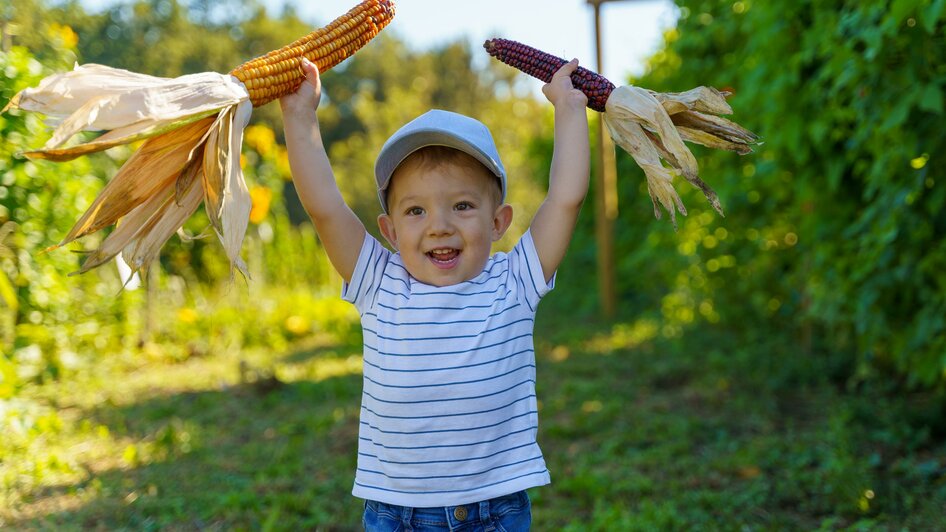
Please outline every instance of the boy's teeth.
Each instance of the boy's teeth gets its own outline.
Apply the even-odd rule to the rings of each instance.
[[[438,260],[449,260],[456,256],[460,252],[455,249],[436,249],[429,252],[428,253],[431,257]]]

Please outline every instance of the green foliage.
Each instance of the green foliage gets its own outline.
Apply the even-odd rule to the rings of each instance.
[[[702,84],[733,90],[734,120],[761,134],[765,143],[745,157],[693,147],[704,179],[719,192],[727,217],[717,217],[693,188],[679,181],[690,214],[674,233],[667,222],[652,220],[641,173],[626,154],[619,153],[620,218],[617,225],[618,280],[626,310],[660,309],[666,335],[697,334],[707,327],[726,328],[752,342],[758,337],[776,333],[805,352],[836,358],[837,377],[850,382],[894,378],[908,387],[942,386],[946,381],[946,276],[946,185],[942,181],[946,136],[943,132],[943,94],[946,89],[945,2],[931,0],[799,2],[681,0],[679,25],[666,34],[665,47],[650,60],[648,73],[632,83],[661,91],[682,91]],[[578,242],[591,240],[590,218],[581,223]]]
[[[116,169],[114,159],[104,158],[94,163],[82,160],[57,165],[24,160],[14,154],[49,135],[38,117],[25,117],[18,114],[0,115],[0,135],[5,140],[0,147],[0,222],[14,229],[5,243],[8,252],[0,256],[0,268],[14,290],[15,304],[0,306],[4,318],[0,332],[0,358],[17,366],[16,377],[4,372],[4,386],[15,388],[25,382],[57,377],[70,370],[78,359],[89,357],[98,351],[121,344],[129,308],[136,300],[135,295],[119,295],[113,272],[100,272],[78,278],[65,275],[77,269],[77,256],[67,250],[45,253],[45,249],[57,243],[69,226],[79,216],[81,206],[91,202],[94,192],[102,187],[107,173]],[[45,67],[24,48],[16,47],[0,55],[0,101],[3,105],[16,91],[36,83],[53,68],[65,68],[60,62]],[[68,32],[66,28],[51,26],[52,37]],[[68,58],[68,48],[60,55]]]

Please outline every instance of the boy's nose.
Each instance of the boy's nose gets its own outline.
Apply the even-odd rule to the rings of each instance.
[[[453,225],[450,219],[449,213],[439,210],[435,210],[430,213],[428,217],[428,233],[432,236],[438,236],[453,233]]]

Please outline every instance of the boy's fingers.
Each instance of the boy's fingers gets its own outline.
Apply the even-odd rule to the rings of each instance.
[[[578,67],[578,60],[579,59],[575,58],[561,66],[556,72],[553,76],[570,76]]]
[[[302,68],[305,75],[307,79],[312,85],[317,86],[320,80],[319,77],[320,75],[318,67],[316,64],[303,57],[300,62]]]

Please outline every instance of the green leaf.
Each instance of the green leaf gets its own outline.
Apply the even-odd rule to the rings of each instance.
[[[917,6],[918,2],[915,0],[895,0],[891,6],[888,17],[897,27]]]
[[[898,101],[888,113],[886,118],[881,125],[882,130],[888,130],[896,128],[902,125],[906,120],[913,105],[913,98],[904,97]]]
[[[19,382],[16,366],[11,362],[0,352],[0,399],[7,399],[15,395]]]
[[[930,83],[924,87],[919,97],[919,108],[923,110],[933,112],[938,114],[942,114],[944,110],[943,97],[942,91],[938,85],[934,83]]]
[[[934,0],[922,15],[922,23],[925,30],[932,35],[935,31],[937,22],[946,15],[946,0]]]
[[[835,158],[827,163],[826,173],[829,190],[837,191],[845,170],[845,161],[840,158]]]

